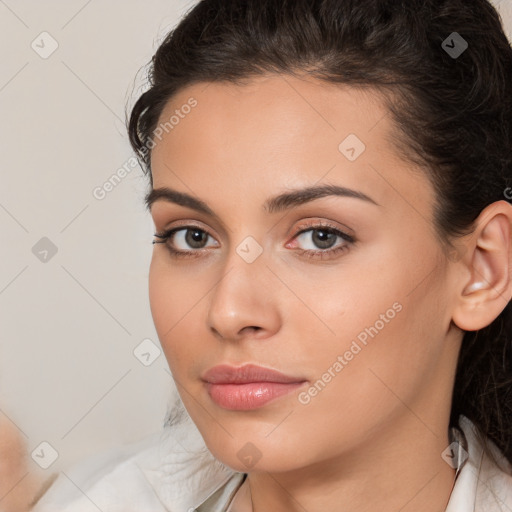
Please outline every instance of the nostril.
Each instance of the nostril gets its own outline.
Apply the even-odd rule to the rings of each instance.
[[[246,330],[254,331],[258,331],[261,330],[261,327],[257,326],[247,326],[240,331],[241,332],[242,332]]]

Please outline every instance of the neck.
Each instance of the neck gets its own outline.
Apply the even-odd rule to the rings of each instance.
[[[393,422],[385,431],[380,430],[377,436],[366,439],[363,445],[356,448],[349,454],[343,454],[326,461],[288,472],[275,473],[263,472],[250,473],[244,485],[249,486],[254,512],[321,512],[348,510],[355,512],[397,512],[445,512],[454,484],[455,470],[440,455],[450,444],[447,428],[440,426],[434,429],[428,427],[408,410],[406,415],[399,423]]]

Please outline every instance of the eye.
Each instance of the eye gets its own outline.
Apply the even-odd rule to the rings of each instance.
[[[317,223],[302,230],[293,238],[299,242],[298,253],[309,258],[329,259],[347,250],[355,242],[355,238],[327,223]],[[293,248],[294,244],[288,244],[287,247]]]
[[[330,259],[347,250],[355,242],[355,238],[347,234],[328,223],[317,223],[309,225],[297,233],[293,240],[300,242],[296,252],[308,258]],[[159,240],[154,240],[152,244],[165,244],[172,257],[178,258],[199,257],[206,252],[206,248],[218,245],[213,237],[200,227],[191,225],[172,228],[162,233],[157,233],[153,235]],[[214,245],[207,245],[209,237],[214,241]],[[291,243],[285,246],[293,249],[295,244]]]
[[[196,226],[181,226],[169,230],[160,234],[156,232],[154,236],[160,240],[153,240],[153,244],[164,243],[172,255],[178,257],[195,257],[200,255],[202,251],[198,251],[205,248],[209,245],[204,245],[208,238],[213,238],[206,231]]]

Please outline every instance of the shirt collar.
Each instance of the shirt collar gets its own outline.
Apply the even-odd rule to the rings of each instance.
[[[454,441],[460,444],[457,447],[453,446],[456,456],[454,460],[457,466],[456,480],[445,512],[485,512],[503,510],[512,510],[512,466],[493,441],[487,438],[487,445],[496,458],[496,462],[484,451],[483,442],[476,427],[471,420],[463,415],[459,415],[459,421],[460,429],[451,431],[455,437]]]
[[[227,502],[235,493],[244,478],[244,473],[237,472],[226,466],[216,459],[206,447],[203,439],[190,417],[186,415],[173,425],[166,427],[162,433],[156,452],[152,456],[152,460],[141,461],[140,468],[146,478],[161,502],[170,512],[181,511],[201,511],[215,512],[223,510],[222,504]]]
[[[455,480],[457,478],[468,458],[468,441],[461,427],[454,426],[449,429],[449,438],[450,444],[443,453],[442,456],[447,463],[453,467],[456,471]],[[465,423],[465,429],[469,427],[469,423]],[[467,418],[463,417],[468,421]]]

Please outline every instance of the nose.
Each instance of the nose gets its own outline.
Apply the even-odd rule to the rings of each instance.
[[[278,296],[271,290],[276,290],[276,278],[266,265],[266,260],[263,254],[250,263],[246,262],[234,249],[226,261],[225,270],[211,293],[207,318],[208,328],[220,339],[238,341],[247,336],[260,339],[268,337],[275,333],[279,329],[280,319],[278,308]]]

